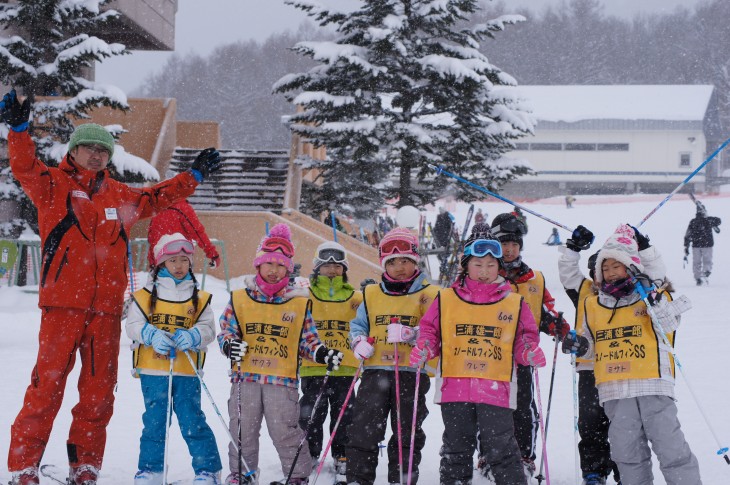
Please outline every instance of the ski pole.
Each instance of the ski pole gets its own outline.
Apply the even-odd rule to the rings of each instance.
[[[537,368],[533,368],[535,379],[535,385],[539,409],[540,426],[542,443],[542,459],[544,459],[545,471],[545,477],[546,485],[550,485],[549,470],[547,453],[546,440],[546,430],[543,421],[543,417],[540,387],[539,380],[539,372]]]
[[[238,420],[238,440],[237,459],[239,484],[243,483],[242,476],[242,462],[243,460],[241,448],[242,436],[242,427],[241,423],[242,411],[242,401],[241,397],[242,389],[241,391],[242,383],[240,378],[241,374],[241,363],[240,360],[237,364],[238,385],[237,396]]]
[[[698,409],[713,437],[718,447],[717,455],[722,456],[728,465],[730,465],[730,458],[728,455],[730,448],[722,446],[719,439],[695,393],[693,388],[674,349],[672,344],[669,340],[654,310],[652,301],[648,293],[652,288],[645,288],[640,278],[637,277],[638,272],[633,264],[630,273],[632,279],[635,283],[635,288],[640,295],[646,306],[656,331],[669,351],[673,356],[674,360],[682,375],[689,391]]]
[[[238,453],[241,453],[240,449],[229,428],[226,424],[223,417],[199,371],[187,351],[183,353],[187,358],[192,368],[200,382],[201,386],[204,390],[221,423],[226,431],[231,442]],[[247,477],[254,474],[254,471],[250,469],[245,460],[241,456],[241,461],[247,471],[247,473],[243,475]]]
[[[400,391],[399,368],[399,362],[398,343],[394,341],[394,361],[396,402],[397,437],[399,461],[400,485],[404,485],[403,468],[403,458],[402,435],[402,428],[400,419],[401,415],[400,410]]]
[[[687,184],[690,180],[722,151],[730,142],[730,138],[729,138],[721,144],[717,149],[706,158],[704,162],[700,165],[689,175],[669,194],[636,225],[636,227],[640,227],[672,197]]]
[[[575,483],[578,485],[581,479],[579,477],[580,464],[579,445],[580,438],[579,433],[579,407],[577,362],[575,353],[572,353],[571,358],[573,386],[573,414],[574,436],[574,455]],[[575,330],[571,330],[572,335],[575,336]]]
[[[336,224],[336,220],[334,211],[330,211],[331,226],[333,230],[333,238],[334,242],[338,242],[337,229]]]
[[[358,367],[349,388],[335,424],[327,444],[322,454],[322,458],[319,463],[317,469],[312,485],[316,485],[318,479],[322,470],[327,454],[331,446],[345,412],[350,398],[352,394],[357,381],[359,378],[364,366],[364,359]],[[368,340],[374,341],[371,336]]]
[[[283,485],[288,485],[302,448],[307,439],[318,404],[326,388],[326,386],[331,370],[328,365],[321,388],[316,398],[305,430],[299,444],[286,479]]]
[[[555,377],[556,365],[558,352],[559,340],[556,336],[555,341],[554,357],[553,358],[550,384],[545,423],[545,439],[548,432],[552,397]],[[543,471],[543,467],[545,460],[544,452],[541,458],[539,472],[536,478],[538,481],[538,485],[546,478],[542,475]],[[559,316],[562,320],[562,311]]]
[[[417,366],[415,389],[412,420],[411,425],[408,471],[407,485],[411,485],[412,466],[414,451],[415,438],[417,419],[417,415],[421,372],[425,363]],[[425,343],[426,348],[430,347],[427,339]]]
[[[428,164],[428,166],[435,170],[437,174],[442,174],[455,179],[479,191],[523,210],[550,223],[551,223],[572,233],[574,230],[569,227],[558,222],[550,218],[513,201],[500,195],[490,191],[487,189],[471,182],[461,177],[443,169],[443,167],[432,164]]]
[[[173,376],[173,372],[175,357],[174,350],[171,350],[169,357],[170,361],[168,379],[167,406],[165,428],[164,456],[163,459],[163,484],[167,484],[168,469],[169,463],[168,464],[169,446],[169,432],[171,424],[172,414],[172,398]]]

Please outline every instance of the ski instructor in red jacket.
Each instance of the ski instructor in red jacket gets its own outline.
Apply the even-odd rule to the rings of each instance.
[[[42,311],[37,359],[21,410],[11,428],[8,465],[13,485],[39,484],[38,468],[62,400],[67,377],[74,365],[78,350],[82,365],[78,384],[79,402],[72,410],[73,418],[67,443],[70,468],[68,483],[72,485],[95,485],[102,463],[106,439],[106,427],[112,415],[119,353],[123,297],[127,282],[127,239],[132,226],[140,219],[148,217],[193,193],[197,185],[210,173],[220,168],[220,156],[214,148],[203,150],[193,163],[190,170],[149,188],[135,189],[110,178],[106,168],[114,153],[114,138],[102,127],[92,123],[80,125],[71,136],[67,155],[57,168],[48,167],[35,157],[35,146],[28,132],[31,101],[27,98],[21,105],[13,90],[4,97],[0,106],[0,114],[9,127],[8,146],[10,164],[13,174],[37,208],[42,248],[42,261],[40,270],[39,305]]]

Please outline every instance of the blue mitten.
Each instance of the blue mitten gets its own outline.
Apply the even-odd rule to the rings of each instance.
[[[171,338],[166,333],[161,331],[148,323],[145,323],[141,333],[142,341],[145,345],[152,346],[156,353],[163,355],[167,355],[175,348],[175,344]]]
[[[184,352],[190,350],[197,350],[201,342],[201,338],[199,330],[194,327],[188,330],[184,330],[180,329],[176,331],[172,339],[174,342],[177,349]]]

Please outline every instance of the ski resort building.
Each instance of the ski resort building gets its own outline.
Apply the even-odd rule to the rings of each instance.
[[[520,139],[510,157],[525,160],[531,164],[537,176],[524,176],[504,187],[502,193],[518,196],[540,197],[566,194],[647,193],[669,193],[700,165],[708,155],[724,141],[718,129],[717,108],[712,85],[564,85],[560,86],[521,86],[514,89],[531,110],[537,124],[534,135]],[[730,182],[720,175],[730,166],[730,158],[715,161],[691,180],[688,189],[711,191],[720,184]]]

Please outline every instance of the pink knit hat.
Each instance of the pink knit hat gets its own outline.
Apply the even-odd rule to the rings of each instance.
[[[607,240],[599,252],[597,257],[595,274],[597,282],[601,283],[603,281],[602,266],[603,261],[607,259],[614,259],[625,265],[628,269],[635,265],[639,272],[645,271],[639,255],[638,245],[635,239],[635,233],[631,226],[624,224],[618,226],[614,233]]]
[[[294,255],[294,247],[291,241],[291,235],[289,225],[280,223],[273,226],[267,236],[262,239],[257,249],[254,261],[254,266],[258,269],[261,264],[268,262],[275,262],[285,266],[290,274],[293,270],[294,264],[292,259]]]
[[[420,256],[418,252],[418,239],[409,229],[397,227],[387,233],[381,240],[378,248],[381,267],[385,270],[386,263],[390,260],[400,257],[404,257],[413,260],[417,265],[420,260]]]

